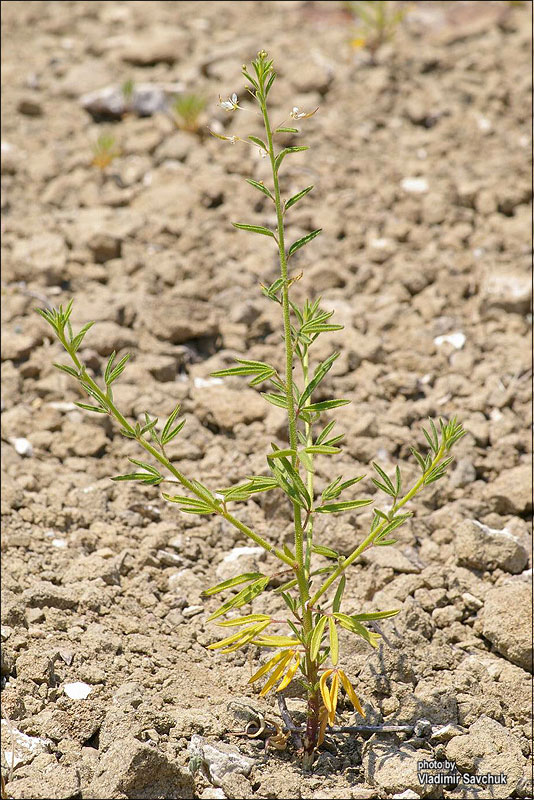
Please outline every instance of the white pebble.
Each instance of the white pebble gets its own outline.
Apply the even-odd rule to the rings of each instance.
[[[223,380],[219,378],[207,378],[207,379],[200,377],[194,377],[194,386],[197,388],[204,388],[215,385],[219,385],[223,383]]]
[[[57,548],[66,548],[67,544],[66,540],[58,538],[54,538],[51,542],[52,546],[56,547]]]
[[[428,181],[424,178],[413,177],[413,178],[407,177],[409,178],[404,178],[401,182],[401,186],[403,190],[409,193],[422,194],[427,192],[429,188]]]
[[[230,563],[235,561],[244,556],[252,556],[260,554],[263,552],[263,548],[255,547],[243,546],[234,548],[223,558],[223,563]]]
[[[22,456],[31,457],[33,454],[33,448],[30,442],[26,438],[20,437],[10,438],[9,440],[12,445],[17,453]]]
[[[461,332],[454,332],[454,333],[436,337],[434,340],[434,343],[439,346],[446,343],[452,345],[456,349],[462,349],[464,345],[466,340],[466,336]]]
[[[91,692],[93,688],[87,684],[83,682],[72,682],[64,685],[63,690],[66,695],[70,698],[76,700],[82,700],[86,699]]]
[[[182,612],[182,615],[186,618],[191,618],[196,615],[204,611],[204,606],[195,605],[193,606],[185,607]]]

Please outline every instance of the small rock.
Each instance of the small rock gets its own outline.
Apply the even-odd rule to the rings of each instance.
[[[49,739],[27,735],[16,728],[6,720],[2,718],[1,722],[2,738],[2,754],[9,768],[24,764],[29,764],[40,753],[48,753],[52,744]]]
[[[176,344],[183,344],[194,339],[205,337],[214,337],[220,332],[212,307],[206,302],[180,298],[169,293],[168,304],[161,305],[161,301],[150,303],[146,309],[145,324],[152,334],[158,338]]]
[[[498,307],[510,312],[521,313],[528,313],[532,297],[532,287],[530,278],[528,274],[507,269],[506,271],[488,273],[483,282],[481,289],[485,304],[489,307]]]
[[[373,238],[368,242],[366,251],[369,259],[374,263],[383,263],[395,253],[396,248],[395,244],[392,240],[385,238]]]
[[[420,566],[413,562],[396,547],[382,547],[369,550],[362,554],[361,558],[364,563],[375,564],[380,567],[390,567],[396,572],[410,574],[415,574],[421,571]]]
[[[13,446],[16,452],[20,455],[24,457],[31,457],[33,454],[33,448],[30,442],[26,438],[20,437],[14,437],[9,439],[9,441]]]
[[[98,764],[95,777],[86,791],[86,796],[100,800],[108,800],[115,797],[163,797],[169,800],[190,799],[196,796],[193,777],[159,750],[136,739],[132,736],[114,740],[101,757]]]
[[[226,388],[227,387],[212,387],[193,391],[193,396],[195,403],[195,413],[205,426],[213,425],[223,431],[232,431],[235,426],[240,423],[248,424],[255,421],[265,419],[268,412],[268,405],[260,395],[251,389],[244,388],[240,391]]]
[[[36,99],[29,97],[24,97],[18,102],[17,106],[17,110],[22,114],[28,116],[37,117],[43,115],[43,110],[41,105]]]
[[[97,121],[104,119],[121,119],[128,112],[132,112],[141,117],[151,116],[159,111],[165,111],[169,104],[169,99],[184,89],[183,84],[156,84],[140,83],[135,85],[131,99],[127,101],[120,86],[109,86],[83,95],[80,99],[81,106]]]
[[[390,793],[410,790],[418,793],[418,797],[425,797],[432,793],[433,787],[421,784],[418,775],[418,762],[429,759],[428,751],[417,750],[406,744],[399,745],[377,740],[373,737],[364,746],[362,754],[362,760],[365,771],[365,777],[367,782],[380,789]]]
[[[75,682],[71,683],[64,684],[63,689],[64,693],[70,698],[76,700],[84,700],[88,697],[92,690],[92,687],[87,684],[83,682]]]
[[[406,177],[401,182],[401,186],[404,191],[408,193],[417,194],[423,194],[427,192],[429,188],[429,184],[426,178],[420,177]]]
[[[69,609],[76,608],[78,601],[78,594],[75,587],[60,587],[46,581],[36,583],[24,591],[23,596],[28,606],[41,608],[48,607],[63,609]]]
[[[449,741],[456,736],[464,734],[467,731],[458,725],[452,723],[439,727],[433,727],[432,730],[431,742],[444,743]]]
[[[187,619],[191,618],[203,612],[205,607],[198,605],[194,605],[192,606],[188,606],[183,609],[182,612],[183,617]]]
[[[113,704],[131,706],[136,709],[143,702],[143,690],[140,684],[132,681],[124,683],[117,689],[113,695]]]
[[[2,141],[0,145],[1,161],[1,175],[13,175],[17,173],[22,163],[22,155],[20,150],[16,147],[5,141]]]
[[[73,767],[57,763],[55,756],[46,754],[42,754],[35,759],[31,766],[26,771],[26,776],[9,783],[9,797],[18,800],[24,798],[31,798],[35,800],[47,800],[52,797],[61,800],[80,797],[80,776],[77,769]],[[39,763],[42,758],[43,763]]]
[[[174,64],[183,54],[186,41],[184,34],[163,27],[150,29],[146,32],[138,35],[129,35],[121,41],[114,43],[114,49],[118,49],[119,57],[124,61],[130,64],[144,67],[153,66],[159,63]]]
[[[34,277],[45,278],[48,285],[59,284],[64,280],[68,250],[64,238],[60,234],[52,232],[41,232],[17,241],[13,247],[12,256],[17,276],[23,281],[30,272]]]
[[[42,652],[42,649],[34,646],[18,656],[16,663],[18,677],[23,677],[31,680],[38,684],[45,684],[52,687],[55,683],[54,666],[57,656],[57,652]]]
[[[456,349],[462,349],[464,345],[466,340],[466,336],[461,332],[455,332],[447,335],[438,336],[434,339],[434,343],[438,346],[441,346],[443,344],[448,344],[452,345]]]
[[[491,589],[486,596],[483,612],[483,636],[490,641],[498,652],[508,660],[527,671],[532,673],[533,646],[531,633],[532,629],[532,591],[529,584],[519,581],[514,581]]]
[[[137,342],[136,338],[130,329],[119,325],[113,321],[106,320],[98,322],[90,331],[90,345],[100,356],[108,356],[114,351],[118,353],[122,349],[135,346]]]
[[[472,483],[476,478],[476,471],[474,466],[470,459],[464,458],[460,458],[457,462],[455,467],[449,479],[449,485],[453,488],[462,488]]]
[[[392,800],[419,800],[420,795],[410,789],[406,790],[406,791],[392,795]]]
[[[115,258],[119,258],[121,254],[121,239],[110,234],[102,232],[92,234],[87,243],[90,250],[96,263],[104,263],[109,260]]]
[[[467,592],[461,596],[464,603],[466,607],[471,611],[477,611],[483,607],[483,602],[478,598],[471,594]]]
[[[524,757],[522,753],[520,744],[513,734],[496,721],[484,715],[471,725],[467,734],[455,737],[446,745],[446,758],[455,762],[458,769],[461,773],[468,773],[476,776],[490,773],[498,775],[503,772],[507,779],[506,783],[492,785],[490,797],[495,798],[506,798],[514,796],[514,790],[518,782],[523,776]]]
[[[236,746],[219,743],[213,743],[194,733],[191,739],[188,749],[192,757],[201,758],[209,774],[210,780],[217,786],[221,786],[227,777],[233,773],[245,776],[249,775],[254,764],[253,760],[242,755]]]
[[[514,574],[521,573],[528,563],[528,553],[519,540],[505,528],[501,530],[493,529],[475,520],[465,520],[459,526],[456,534],[455,545],[457,561],[460,565],[482,570],[493,570],[499,568]]]
[[[532,510],[532,477],[530,465],[525,463],[519,466],[504,470],[495,480],[487,484],[485,491],[485,497],[491,505],[491,509],[499,514],[511,514],[520,515]]]
[[[219,788],[211,787],[207,787],[199,796],[200,800],[225,800],[226,796],[223,790]]]

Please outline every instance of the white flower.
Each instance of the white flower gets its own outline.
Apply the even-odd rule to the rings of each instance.
[[[298,120],[302,119],[306,119],[312,116],[317,112],[318,108],[313,111],[308,113],[304,112],[300,112],[299,107],[293,107],[293,108],[289,115],[292,119]]]
[[[225,110],[230,112],[235,110],[239,108],[238,101],[237,93],[233,93],[228,99],[223,101],[219,95],[219,106]]]

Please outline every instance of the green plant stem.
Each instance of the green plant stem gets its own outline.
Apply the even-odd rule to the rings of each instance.
[[[307,518],[307,522],[305,526],[306,542],[306,552],[305,567],[308,579],[309,577],[313,531],[313,514],[309,514]],[[307,488],[313,504],[314,496],[314,485],[313,454],[308,454],[312,465],[312,469],[307,471]],[[303,355],[302,362],[303,380],[304,386],[307,386],[309,379],[309,351],[307,346]],[[309,447],[313,445],[312,424],[306,421],[305,424],[305,430],[306,446]],[[305,400],[304,408],[311,404],[311,396]]]
[[[338,567],[318,590],[309,601],[309,605],[314,606],[318,600],[353,562],[371,545],[389,523],[388,519],[384,521],[372,531],[367,537]],[[393,514],[406,504],[409,500],[413,498],[424,485],[425,478],[438,464],[445,454],[446,449],[443,443],[429,468],[421,477],[407,494],[402,497],[399,501],[395,503],[390,513]]]
[[[80,361],[62,333],[58,331],[58,337],[85,381],[99,398],[104,406],[108,408],[109,412],[133,438],[165,468],[186,488],[198,497],[204,499],[195,487],[169,460],[166,456],[145,439],[137,435],[135,430],[117,408],[109,396],[104,393],[97,384],[87,373],[84,366]],[[268,552],[272,553],[285,563],[294,568],[295,564],[292,559],[283,552],[273,546],[226,510],[221,509],[219,514],[242,533]]]
[[[287,261],[285,247],[283,212],[273,142],[273,137],[266,104],[264,81],[261,83],[259,98],[267,139],[268,152],[273,176],[274,197],[277,219],[277,227],[279,255],[282,283],[282,299],[286,361],[285,370],[285,385],[287,400],[289,442],[291,449],[296,451],[298,446],[296,420],[296,415],[293,392],[293,350],[291,338],[291,329]],[[298,567],[296,576],[298,581],[301,602],[303,606],[309,598],[309,588],[304,569],[303,532],[300,505],[293,503],[295,527],[295,554]],[[293,466],[298,469],[297,458],[293,457]]]

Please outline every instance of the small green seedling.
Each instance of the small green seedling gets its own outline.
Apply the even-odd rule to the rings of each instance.
[[[102,172],[112,163],[114,159],[120,155],[120,152],[116,142],[115,137],[111,134],[105,132],[100,134],[96,142],[92,148],[93,152],[92,165],[98,167]]]
[[[392,0],[348,0],[345,5],[352,15],[358,18],[360,26],[351,42],[354,48],[363,47],[368,50],[373,62],[379,49],[394,38],[398,27],[407,13],[407,8],[399,8],[397,3]]]
[[[121,87],[121,91],[126,105],[129,107],[132,101],[135,89],[135,84],[133,78],[129,78],[125,80]]]
[[[193,133],[197,133],[200,129],[202,116],[206,108],[207,104],[206,99],[201,95],[194,93],[190,93],[177,96],[172,105],[172,110],[177,126],[181,129]]]
[[[136,441],[152,461],[130,459],[135,469],[112,479],[152,485],[173,484],[186,492],[162,494],[185,513],[220,517],[269,554],[265,571],[248,572],[224,581],[203,592],[207,598],[226,592],[226,600],[207,618],[231,633],[208,647],[226,654],[251,645],[265,650],[266,659],[248,682],[264,681],[260,694],[283,690],[293,681],[300,681],[307,698],[307,721],[303,735],[302,764],[308,770],[329,726],[333,726],[341,687],[358,713],[365,713],[345,668],[339,641],[340,628],[376,648],[381,637],[366,625],[398,614],[398,609],[373,611],[344,607],[344,595],[348,569],[367,549],[395,545],[397,532],[414,514],[405,507],[421,490],[442,478],[452,460],[451,448],[465,434],[456,419],[431,421],[423,431],[429,449],[424,453],[411,449],[421,475],[406,489],[398,466],[391,475],[375,462],[372,481],[380,497],[353,496],[353,489],[365,476],[337,476],[320,491],[316,485],[316,458],[331,458],[334,464],[343,436],[334,432],[335,421],[325,419],[333,410],[348,404],[348,399],[324,397],[324,381],[339,355],[336,351],[320,362],[312,362],[313,347],[319,337],[343,328],[332,322],[333,311],[324,310],[318,298],[299,305],[292,298],[292,287],[301,275],[290,271],[296,254],[322,232],[318,228],[289,243],[286,228],[288,212],[314,189],[311,185],[288,197],[282,197],[281,167],[308,147],[275,145],[280,135],[300,133],[295,124],[314,115],[294,107],[282,123],[272,126],[268,99],[276,78],[272,62],[263,50],[252,63],[252,74],[243,66],[243,74],[263,128],[262,136],[215,136],[226,141],[246,143],[264,155],[270,176],[267,182],[246,179],[249,184],[272,202],[276,221],[275,229],[253,222],[236,222],[234,227],[269,239],[275,246],[281,272],[274,282],[263,286],[263,294],[279,308],[284,346],[277,364],[238,357],[235,365],[213,373],[216,377],[247,376],[252,387],[261,387],[264,400],[286,411],[288,444],[271,443],[263,474],[247,476],[240,484],[212,489],[184,474],[169,458],[166,447],[182,431],[185,420],[179,418],[179,404],[163,424],[146,412],[141,420],[129,421],[116,406],[112,387],[126,367],[129,356],[111,354],[99,386],[77,353],[92,323],[88,323],[75,335],[70,324],[72,301],[56,310],[39,310],[69,355],[72,364],[55,366],[79,382],[91,401],[75,403],[80,408],[115,418],[123,435]],[[274,530],[268,541],[243,522],[234,508],[263,492],[277,492],[292,511],[293,545],[279,544],[283,534]],[[371,527],[345,556],[319,542],[313,528],[317,515],[339,515],[373,505]],[[275,614],[247,612],[244,607],[267,591],[279,599],[280,607]],[[236,94],[219,103],[230,114],[242,108]],[[285,581],[272,590],[272,577],[285,573]]]

